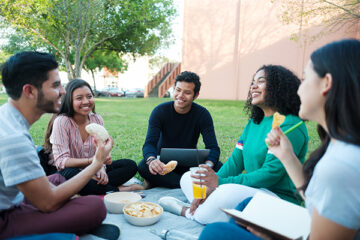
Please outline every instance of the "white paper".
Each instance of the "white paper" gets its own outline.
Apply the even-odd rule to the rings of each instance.
[[[242,212],[232,209],[227,209],[225,210],[243,219],[292,239],[296,239],[301,238],[306,239],[310,232],[311,218],[307,210],[307,209],[281,199],[262,192],[257,192]]]

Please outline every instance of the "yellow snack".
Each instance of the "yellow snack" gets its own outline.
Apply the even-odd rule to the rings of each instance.
[[[163,175],[164,175],[172,171],[176,168],[178,162],[173,160],[173,161],[168,162],[164,167],[165,169],[163,173],[160,174]]]
[[[126,212],[126,214],[136,217],[142,217],[147,218],[156,216],[162,213],[162,210],[160,206],[159,205],[146,202],[138,202],[130,205],[128,205],[124,208],[124,212]]]
[[[284,122],[285,118],[285,116],[280,114],[277,112],[275,113],[274,113],[273,117],[272,128],[278,127],[279,126]]]

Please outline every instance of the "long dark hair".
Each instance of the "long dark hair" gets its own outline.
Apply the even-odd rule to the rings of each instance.
[[[62,102],[62,104],[58,113],[56,114],[58,115],[62,114],[67,116],[69,117],[73,117],[74,115],[73,102],[73,91],[77,89],[85,86],[89,88],[93,96],[94,96],[94,94],[92,90],[90,84],[85,81],[81,79],[73,79],[67,84],[65,89],[66,91],[66,93]],[[92,111],[95,113],[95,105]]]
[[[74,115],[73,100],[72,94],[73,96],[73,91],[77,89],[85,86],[89,88],[93,96],[94,96],[94,94],[89,83],[81,79],[73,79],[67,84],[65,89],[66,93],[63,98],[61,106],[59,112],[55,114],[53,114],[49,121],[46,132],[45,131],[44,142],[43,147],[46,153],[50,153],[52,150],[52,145],[50,142],[50,138],[52,131],[53,127],[53,123],[56,117],[61,114],[65,115],[69,117],[73,117]],[[95,105],[92,111],[94,114],[95,112]]]
[[[265,105],[284,115],[291,114],[298,116],[300,105],[300,97],[296,94],[300,84],[300,80],[293,72],[282,66],[276,65],[264,65],[257,70],[256,73],[264,69],[266,82],[265,97]],[[261,122],[264,117],[264,111],[259,107],[251,104],[252,98],[250,90],[249,91],[247,101],[244,108],[254,122],[258,124]]]
[[[330,137],[342,141],[360,146],[360,113],[359,109],[360,97],[360,41],[353,39],[347,39],[330,43],[318,49],[311,54],[311,60],[315,71],[319,77],[323,78],[328,72],[332,77],[332,85],[330,90],[327,95],[324,108],[325,112],[325,117],[328,133],[320,127],[318,127],[318,132],[322,141],[321,146],[314,151],[304,165],[304,173],[306,181],[302,189],[305,190],[312,176],[315,166],[324,154],[330,142]]]

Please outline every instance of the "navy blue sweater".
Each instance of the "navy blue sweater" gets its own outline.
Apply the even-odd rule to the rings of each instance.
[[[193,103],[190,111],[185,114],[180,114],[175,111],[173,101],[159,104],[152,112],[149,119],[149,124],[147,134],[143,148],[143,152],[144,160],[151,156],[156,156],[160,154],[161,148],[197,148],[197,143],[201,132],[206,149],[210,149],[210,153],[207,160],[213,161],[214,165],[218,162],[220,151],[218,146],[214,129],[212,117],[211,116],[207,109],[195,103]]]

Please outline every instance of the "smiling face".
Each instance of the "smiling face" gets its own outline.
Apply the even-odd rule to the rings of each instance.
[[[83,86],[74,90],[72,94],[72,103],[75,115],[76,114],[87,116],[93,109],[94,107],[94,99],[91,91],[87,86]]]
[[[254,77],[250,88],[251,98],[251,104],[254,105],[255,105],[260,107],[265,105],[266,85],[265,71],[263,70],[261,70],[257,72]]]
[[[191,83],[183,81],[178,81],[176,84],[174,91],[174,107],[177,113],[184,114],[190,111],[192,104],[193,101],[197,98],[199,94],[194,95],[195,84],[191,82]]]
[[[55,113],[59,111],[61,104],[61,99],[65,92],[64,88],[62,87],[58,71],[59,70],[55,69],[48,72],[48,80],[45,81],[42,85],[41,89],[39,89],[38,94],[36,105],[36,107],[45,113]]]

